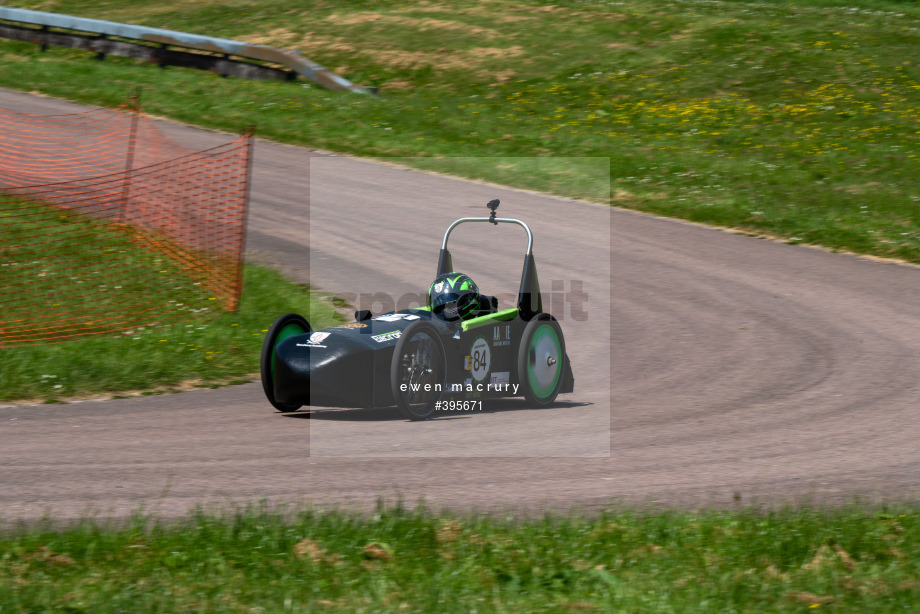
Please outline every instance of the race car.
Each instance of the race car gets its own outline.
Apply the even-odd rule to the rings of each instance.
[[[376,315],[366,311],[355,312],[355,321],[314,332],[305,317],[290,313],[277,318],[265,336],[261,356],[261,380],[267,400],[278,410],[289,413],[305,405],[345,408],[371,408],[396,406],[404,417],[413,421],[430,419],[438,412],[482,408],[482,400],[521,396],[534,406],[551,406],[559,394],[574,391],[574,380],[560,324],[552,315],[544,312],[533,250],[533,234],[522,220],[497,217],[498,199],[489,202],[490,216],[459,218],[448,227],[442,241],[435,281],[429,287],[425,306]],[[516,307],[499,310],[496,298],[484,295],[467,275],[454,271],[448,240],[454,228],[465,223],[514,224],[525,229],[527,241]]]

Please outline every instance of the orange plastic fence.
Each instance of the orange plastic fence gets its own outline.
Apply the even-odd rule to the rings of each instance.
[[[221,309],[235,310],[242,288],[241,268],[248,197],[251,135],[201,152],[172,141],[137,109],[127,105],[117,109],[99,109],[79,114],[47,116],[16,113],[0,109],[0,346],[69,340],[94,335],[127,333]]]

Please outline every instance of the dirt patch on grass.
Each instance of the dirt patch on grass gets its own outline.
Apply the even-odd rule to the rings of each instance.
[[[484,36],[493,37],[502,36],[499,31],[458,21],[430,18],[419,18],[401,15],[365,12],[345,15],[332,14],[324,20],[339,26],[346,26],[361,25],[371,23],[378,23],[391,27],[395,27],[422,32],[441,31],[459,32],[465,34],[475,35],[480,38]]]
[[[380,89],[384,91],[409,91],[415,88],[414,84],[408,81],[400,79],[395,79],[381,85]]]
[[[140,3],[132,3],[127,7],[106,12],[104,19],[112,21],[146,25],[150,27],[169,29],[184,30],[184,28],[170,25],[168,19],[176,17],[176,3],[151,3],[144,5]],[[212,6],[225,6],[220,0],[184,0],[182,4],[184,10],[192,10]],[[35,10],[43,10],[55,12],[60,12],[60,8],[43,8]],[[161,19],[166,21],[155,22],[154,19]],[[200,34],[207,34],[207,32],[196,32]],[[47,3],[52,6],[57,3]],[[92,17],[92,15],[80,15],[83,16]]]
[[[338,25],[355,25],[369,23],[375,23],[387,19],[386,15],[379,13],[370,13],[367,12],[363,13],[350,14],[346,15],[334,14],[327,16],[325,20]]]
[[[394,69],[418,69],[430,66],[436,69],[466,71],[477,73],[485,71],[486,65],[490,60],[498,60],[523,54],[523,47],[516,46],[509,48],[489,48],[483,47],[460,51],[450,52],[426,52],[399,50],[372,52],[376,62]],[[366,55],[367,51],[362,50],[358,53]],[[489,69],[488,74],[494,74]]]
[[[292,32],[283,28],[279,28],[262,35],[254,35],[239,37],[238,40],[248,43],[273,46],[281,48],[290,48],[308,52],[319,51],[328,51],[342,53],[354,53],[358,48],[345,37],[320,35],[310,33],[305,35]]]
[[[298,49],[308,56],[321,58],[325,55],[336,55],[341,62],[341,55],[349,55],[369,60],[376,64],[395,70],[416,70],[428,67],[441,70],[472,72],[480,76],[492,76],[496,74],[493,64],[497,61],[518,57],[525,54],[525,48],[519,45],[504,47],[478,47],[461,50],[442,48],[426,51],[398,48],[391,44],[385,46],[372,40],[359,41],[345,36],[334,36],[315,34],[299,35],[281,27],[264,35],[247,36],[240,39],[248,43]],[[503,71],[505,79],[510,77]]]
[[[238,40],[252,44],[273,46],[283,48],[289,47],[293,43],[298,41],[302,35],[296,33],[284,28],[279,28],[263,34],[256,34],[240,37],[238,37]]]

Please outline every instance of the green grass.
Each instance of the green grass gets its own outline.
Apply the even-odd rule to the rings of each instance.
[[[467,517],[398,508],[380,509],[372,514],[309,511],[287,516],[257,508],[220,517],[199,512],[177,522],[156,521],[139,515],[126,524],[107,526],[90,520],[68,528],[48,523],[27,528],[8,527],[0,542],[0,612],[290,612],[313,611],[386,612],[777,612],[832,611],[890,612],[909,610],[920,600],[920,525],[916,509],[883,511],[798,509],[769,512],[645,512],[613,510],[588,518],[575,516],[514,519],[491,516]]]
[[[204,285],[188,274],[188,266],[151,245],[151,241],[167,242],[155,233],[122,224],[111,224],[69,208],[30,202],[0,194],[0,255],[3,274],[0,302],[0,345],[18,345],[66,341],[73,337],[104,333],[112,330],[131,331],[148,326],[148,322],[170,322],[221,309],[221,301]],[[216,268],[227,260],[203,256],[199,259]],[[237,267],[230,261],[222,266],[224,274],[229,267],[232,279]]]
[[[53,401],[80,396],[172,389],[191,386],[206,387],[248,381],[258,372],[261,345],[266,331],[274,319],[284,313],[295,312],[307,315],[314,328],[323,328],[343,319],[336,314],[330,302],[310,293],[308,288],[292,283],[278,273],[266,268],[250,264],[245,267],[243,296],[237,312],[216,311],[209,315],[191,314],[167,324],[134,329],[129,333],[51,345],[44,344],[22,347],[7,347],[0,351],[0,401],[22,400]]]
[[[103,221],[68,209],[0,196],[0,250],[4,291],[0,297],[0,341],[8,343],[0,352],[0,401],[33,400],[52,402],[73,397],[218,385],[249,380],[257,372],[264,333],[275,318],[292,310],[307,316],[316,329],[344,319],[336,313],[333,303],[265,268],[251,264],[244,267],[244,291],[236,312],[225,311],[216,297],[187,272],[188,267],[154,246],[163,241],[148,231]],[[132,323],[112,332],[112,322]],[[83,334],[76,340],[67,339],[74,332]]]
[[[98,104],[119,104],[140,85],[148,112],[234,133],[253,122],[262,137],[366,156],[412,158],[421,167],[579,198],[841,249],[920,262],[920,181],[918,143],[920,8],[915,2],[807,0],[797,2],[718,0],[615,1],[457,0],[404,3],[375,0],[334,4],[325,0],[187,1],[180,6],[112,0],[88,4],[73,0],[21,0],[18,6],[239,39],[297,50],[359,83],[380,86],[381,98],[326,92],[306,83],[252,82],[174,68],[163,69],[116,59],[97,63],[89,53],[57,49],[42,53],[27,43],[0,43],[0,85]],[[558,170],[535,174],[529,166],[496,168],[492,158],[549,158]],[[573,167],[572,158],[609,159],[609,173]]]

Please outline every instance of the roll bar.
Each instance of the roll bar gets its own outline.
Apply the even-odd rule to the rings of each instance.
[[[518,299],[518,307],[521,317],[528,320],[537,314],[542,312],[542,299],[533,252],[533,236],[529,227],[521,220],[510,218],[496,218],[496,211],[499,205],[499,200],[495,199],[487,204],[491,212],[491,217],[472,217],[456,219],[446,230],[440,251],[437,272],[437,276],[453,271],[452,257],[447,247],[449,237],[453,229],[464,223],[477,223],[487,222],[496,225],[502,223],[519,225],[524,229],[527,235],[527,247],[525,252]]]
[[[525,222],[512,218],[498,218],[494,217],[475,217],[461,218],[454,221],[448,228],[445,233],[442,243],[441,249],[447,249],[448,239],[453,229],[462,223],[473,222],[490,222],[494,224],[505,223],[516,224],[524,228],[527,234],[527,247],[524,255],[532,255],[533,239],[532,232]]]

